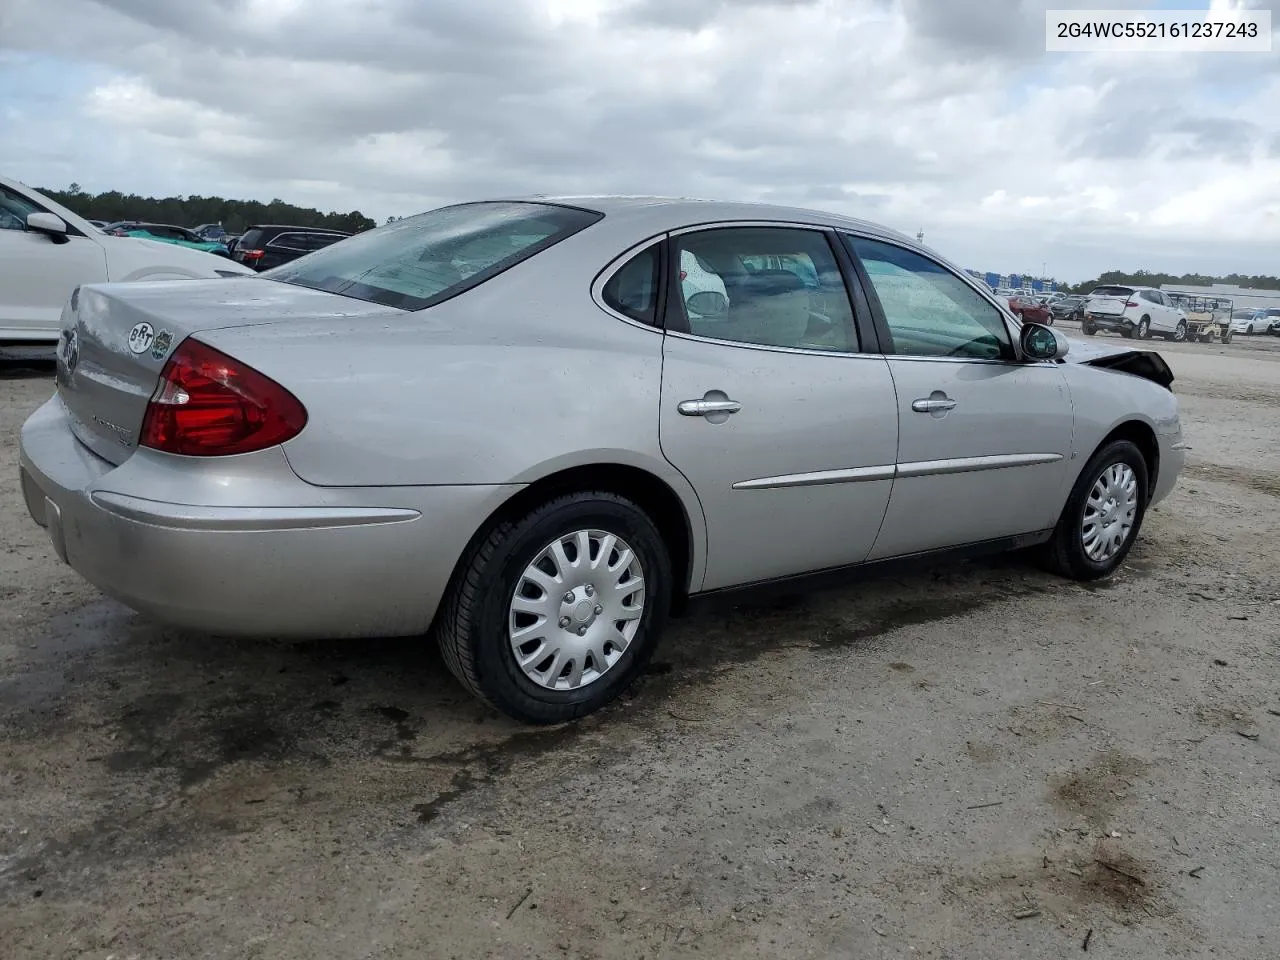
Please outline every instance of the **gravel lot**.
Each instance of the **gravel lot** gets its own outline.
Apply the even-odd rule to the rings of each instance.
[[[582,723],[554,730],[519,729],[468,699],[421,640],[283,645],[218,640],[164,631],[100,596],[59,563],[19,502],[15,442],[22,419],[52,391],[49,372],[0,367],[0,943],[4,958],[680,957],[1070,957],[1275,957],[1280,896],[1280,441],[1280,337],[1228,345],[1157,345],[1174,366],[1193,458],[1175,494],[1152,514],[1123,573],[1090,588],[1057,580],[1013,560],[944,568],[676,624],[634,695]]]

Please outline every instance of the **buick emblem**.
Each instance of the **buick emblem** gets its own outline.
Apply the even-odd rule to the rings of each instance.
[[[64,361],[66,370],[68,374],[73,373],[78,363],[79,358],[78,337],[76,332],[72,329],[67,338],[64,353]]]

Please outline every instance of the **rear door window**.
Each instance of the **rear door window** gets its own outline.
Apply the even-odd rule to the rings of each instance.
[[[304,231],[296,231],[279,234],[268,242],[268,247],[302,253],[309,253],[323,248],[345,238],[344,235]]]
[[[793,349],[857,352],[859,348],[852,309],[838,264],[825,232],[787,227],[723,227],[680,235],[673,242],[679,254],[679,270],[668,295],[667,322],[676,330],[711,339]]]

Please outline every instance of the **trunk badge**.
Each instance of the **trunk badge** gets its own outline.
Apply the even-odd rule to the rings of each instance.
[[[151,347],[155,337],[154,327],[148,322],[143,321],[133,326],[128,337],[128,346],[132,353],[140,355],[146,352]]]
[[[73,329],[67,337],[66,344],[64,351],[64,362],[66,371],[68,375],[72,374],[78,364],[79,357],[78,340],[78,335]]]

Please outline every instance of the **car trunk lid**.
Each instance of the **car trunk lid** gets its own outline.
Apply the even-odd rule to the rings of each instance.
[[[1086,298],[1086,311],[1091,314],[1120,316],[1124,314],[1128,301],[1133,295],[1133,291],[1127,288],[1113,287],[1097,289]]]
[[[213,280],[169,281],[84,286],[74,293],[63,314],[63,328],[58,348],[57,388],[77,438],[96,454],[114,464],[123,463],[136,449],[145,413],[168,357],[187,337],[202,331],[332,317],[399,316],[403,311],[255,277]]]

